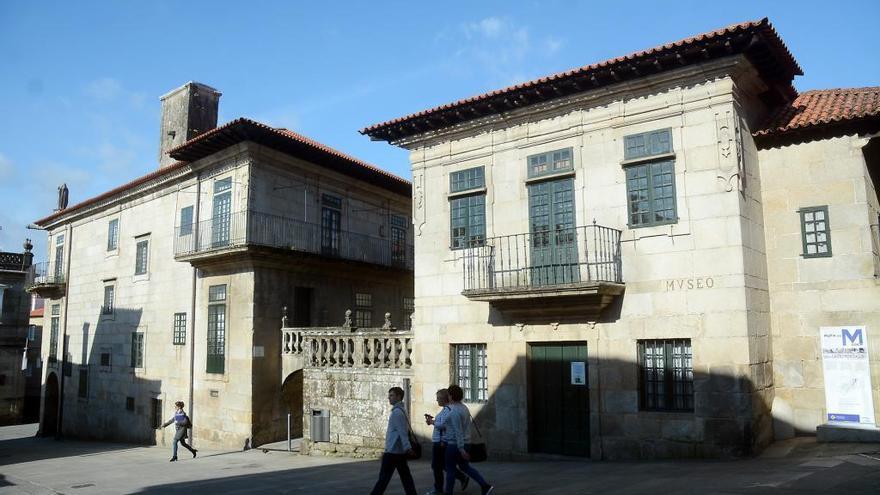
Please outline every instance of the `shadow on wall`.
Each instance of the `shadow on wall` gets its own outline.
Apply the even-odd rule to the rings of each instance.
[[[116,307],[109,315],[100,310],[94,320],[96,324],[86,322],[79,328],[69,328],[65,344],[66,358],[63,364],[59,359],[56,370],[49,370],[50,374],[57,372],[57,379],[63,382],[64,403],[57,410],[63,436],[85,439],[108,440],[146,444],[156,444],[155,427],[163,422],[162,385],[160,380],[149,380],[142,377],[146,365],[155,366],[145,352],[150,335],[141,325],[142,310]],[[43,435],[53,434],[51,404],[53,383],[47,378],[43,419],[40,430]],[[80,349],[74,349],[68,344],[74,332],[80,332]]]

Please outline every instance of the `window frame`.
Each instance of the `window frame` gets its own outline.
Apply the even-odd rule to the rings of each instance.
[[[119,229],[119,218],[109,219],[108,225],[107,252],[111,252],[118,251]]]
[[[184,206],[180,211],[178,233],[178,237],[183,237],[192,234],[194,229],[194,205]],[[188,221],[185,222],[185,212],[188,212]]]
[[[627,226],[631,229],[669,225],[678,223],[679,217],[677,203],[677,193],[674,143],[671,128],[650,131],[623,136],[624,148],[624,159],[622,163],[626,193],[627,217]],[[666,211],[666,208],[658,209],[654,207],[657,199],[657,189],[667,186],[667,184],[655,184],[657,178],[667,173],[671,175],[670,187],[672,192],[667,199],[671,199],[671,218],[663,220],[656,220],[657,211]],[[632,192],[643,190],[632,188],[632,182],[642,177],[631,177],[631,174],[643,171],[645,183],[645,201],[648,206],[647,212],[634,213],[633,207]],[[645,151],[633,154],[628,143],[640,138]],[[658,149],[651,149],[653,136],[666,136],[665,142],[662,138],[657,144],[666,144]],[[645,214],[650,218],[646,223],[634,222],[633,216]],[[660,168],[668,165],[670,170],[666,171]],[[661,200],[667,198],[662,195]]]
[[[135,268],[134,275],[137,276],[149,275],[149,254],[150,240],[147,236],[146,238],[136,238],[135,259]],[[141,258],[142,254],[141,246],[145,246],[143,249],[143,258]]]
[[[485,166],[479,166],[453,171],[449,173],[449,193],[454,194],[465,193],[465,192],[485,190]]]
[[[403,297],[402,307],[403,317],[403,324],[402,326],[404,330],[408,330],[412,329],[412,319],[414,312],[415,308],[414,303],[415,302],[414,297],[405,296],[407,297]]]
[[[357,328],[368,328],[372,326],[372,316],[373,312],[372,297],[372,293],[359,293],[355,293],[355,318],[354,323]]]
[[[465,394],[461,402],[472,403],[488,403],[488,355],[486,343],[454,343],[450,345],[451,357],[451,382],[460,386]],[[459,373],[467,367],[467,375],[466,379]],[[467,354],[467,363],[463,363],[461,359],[463,354]]]
[[[186,345],[186,328],[187,312],[179,312],[173,314],[173,326],[172,345]]]
[[[449,197],[450,213],[450,250],[457,250],[484,246],[486,241],[486,193],[483,191],[472,194]],[[465,225],[456,225],[456,220],[464,219]],[[464,229],[462,235],[456,235],[456,228]],[[465,215],[456,216],[456,211],[465,210]],[[477,217],[482,218],[482,223],[472,222]],[[477,198],[481,199],[477,205],[472,202]],[[481,210],[475,214],[472,210]],[[482,232],[475,232],[478,228]]]
[[[830,219],[827,205],[805,207],[797,210],[799,215],[802,245],[802,251],[801,256],[804,258],[821,258],[832,257],[832,245],[830,231]],[[826,252],[819,252],[819,245],[824,243],[827,247]],[[817,248],[815,253],[808,253],[808,246],[813,245]],[[816,240],[808,243],[807,236],[811,234],[814,235]],[[825,242],[818,241],[818,236],[820,233],[825,235]],[[814,225],[814,230],[811,232],[807,232],[807,228],[808,224]],[[825,224],[824,230],[820,231],[817,226],[821,222]],[[822,213],[824,218],[821,220],[816,219],[816,213]],[[807,214],[813,214],[813,220],[807,220]]]
[[[101,308],[101,317],[113,316],[115,312],[116,295],[115,292],[115,283],[104,283],[104,289],[103,300]],[[109,296],[110,296],[108,301],[108,288],[109,290]]]
[[[53,366],[58,361],[57,357],[58,353],[58,339],[60,328],[60,304],[51,305],[50,322],[49,348],[48,363]]]
[[[672,339],[637,339],[638,388],[639,398],[639,411],[683,413],[694,413],[695,395],[693,373],[693,351],[692,338],[674,338]],[[656,365],[647,367],[648,346],[653,350],[662,348],[662,368]],[[662,371],[660,380],[648,380],[649,370],[653,370],[655,376],[658,370]],[[680,368],[682,377],[677,379],[676,358],[682,359]],[[682,355],[676,356],[675,349],[677,342],[682,344]],[[662,395],[658,386],[654,386],[655,391],[651,392],[649,382],[655,383],[662,387]],[[661,398],[665,404],[659,405]],[[656,397],[652,404],[651,396]],[[655,353],[652,358],[657,359]]]
[[[527,173],[527,179],[531,179],[548,177],[560,175],[567,175],[574,172],[574,151],[573,147],[566,147],[545,152],[528,155],[526,159]],[[563,168],[557,168],[555,163],[565,161],[562,159],[556,159],[555,155],[568,153],[568,165]],[[546,164],[547,169],[542,171],[535,171],[536,165],[541,165]],[[536,163],[542,159],[545,160],[541,163]]]
[[[213,374],[225,374],[225,360],[226,354],[225,349],[227,338],[227,316],[226,312],[227,290],[227,284],[209,285],[208,294],[207,328],[206,341],[206,373]]]
[[[145,331],[135,331],[131,333],[130,354],[130,367],[135,370],[145,368]]]

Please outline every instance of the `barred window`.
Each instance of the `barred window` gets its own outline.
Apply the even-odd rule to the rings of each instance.
[[[49,349],[49,355],[48,359],[49,363],[55,363],[57,360],[58,338],[60,322],[60,305],[52,305],[51,310],[50,330]]]
[[[372,295],[368,293],[355,293],[355,300],[356,309],[355,314],[355,325],[360,328],[370,327],[372,324]]]
[[[149,240],[145,239],[137,242],[136,247],[136,260],[135,275],[141,275],[146,274],[148,269],[149,247]]]
[[[458,249],[481,246],[485,243],[485,194],[477,194],[472,196],[458,197],[450,199],[451,217],[451,249]]]
[[[824,257],[832,256],[830,236],[830,231],[827,206],[819,206],[800,209],[803,251],[803,258]]]
[[[119,232],[118,225],[118,219],[114,219],[109,221],[108,228],[108,232],[107,251],[113,251],[117,249],[118,245],[118,236]]]
[[[693,412],[694,408],[694,401],[692,351],[690,339],[676,339],[672,340],[638,340],[640,410]]]
[[[473,189],[477,189],[485,187],[484,167],[477,167],[454,172],[449,174],[450,182],[450,192],[455,193]]]
[[[528,177],[531,178],[554,174],[573,170],[572,149],[568,148],[529,156],[527,160],[528,164]]]
[[[101,312],[104,315],[112,315],[114,311],[115,303],[115,285],[104,285],[104,298]]]
[[[186,313],[174,313],[173,334],[173,345],[185,345],[186,337]]]
[[[131,339],[131,368],[144,368],[144,332],[133,332]]]
[[[208,322],[207,339],[207,354],[206,371],[209,373],[217,373],[221,374],[225,372],[225,366],[226,306],[224,303],[226,299],[226,285],[210,286],[209,289]]]
[[[465,402],[487,402],[488,398],[486,344],[452,344],[453,363],[452,372],[453,370],[452,382],[459,385],[463,389]]]

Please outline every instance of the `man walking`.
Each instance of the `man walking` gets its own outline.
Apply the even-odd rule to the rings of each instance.
[[[397,470],[404,488],[406,495],[417,495],[415,485],[407,463],[407,455],[413,451],[409,438],[409,422],[402,401],[404,397],[404,390],[399,387],[392,387],[388,392],[388,401],[393,407],[389,417],[386,435],[385,449],[382,457],[379,478],[372,490],[371,495],[382,495],[390,481],[394,471]]]
[[[469,432],[472,420],[469,410],[462,402],[463,396],[463,390],[457,385],[450,385],[447,390],[450,398],[450,411],[444,423],[447,446],[445,453],[446,481],[445,491],[446,495],[452,495],[457,474],[459,470],[478,483],[481,488],[481,495],[488,495],[494,491],[494,487],[486,481],[478,471],[469,464],[470,457],[464,446],[470,440]]]
[[[192,453],[194,459],[198,451],[186,443],[187,433],[187,429],[192,427],[191,422],[188,416],[183,410],[184,404],[182,401],[176,401],[175,405],[177,409],[173,417],[166,422],[162,424],[162,429],[173,423],[175,424],[176,430],[173,442],[171,462],[177,461],[178,443],[181,444]]]

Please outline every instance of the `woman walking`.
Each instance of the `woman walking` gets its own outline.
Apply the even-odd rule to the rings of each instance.
[[[443,491],[445,460],[446,441],[444,433],[445,428],[444,423],[447,418],[450,411],[449,405],[449,394],[447,389],[439,389],[436,394],[437,405],[442,408],[435,417],[425,413],[426,424],[434,426],[432,436],[433,445],[431,466],[434,477],[434,489],[426,495],[442,495]],[[455,477],[461,484],[461,491],[465,490],[469,482],[469,478],[456,467]]]
[[[177,461],[178,442],[192,453],[194,459],[198,451],[186,443],[187,433],[188,428],[192,427],[191,421],[187,414],[183,411],[184,402],[178,401],[174,403],[177,409],[173,417],[163,424],[162,429],[173,423],[175,424],[176,430],[172,446],[172,457],[169,462]]]
[[[478,471],[469,464],[470,457],[465,449],[465,445],[469,440],[469,431],[471,423],[471,416],[469,410],[461,401],[463,397],[463,391],[458,385],[450,385],[448,389],[450,400],[450,412],[444,423],[447,446],[445,454],[446,480],[445,495],[453,495],[457,467],[481,486],[481,495],[489,495],[495,488],[485,480]]]

